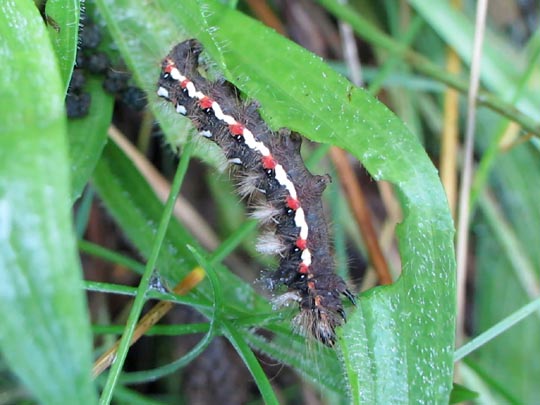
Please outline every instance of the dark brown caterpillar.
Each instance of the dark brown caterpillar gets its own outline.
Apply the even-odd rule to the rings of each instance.
[[[268,277],[271,289],[285,285],[289,290],[276,299],[278,305],[292,300],[299,302],[300,312],[295,318],[295,324],[304,332],[308,331],[319,340],[330,347],[336,342],[335,328],[343,323],[346,319],[341,300],[341,293],[354,302],[354,297],[344,282],[334,271],[334,261],[330,246],[327,225],[324,217],[321,195],[329,180],[329,176],[314,176],[306,168],[300,154],[301,137],[287,130],[271,131],[259,115],[256,102],[246,104],[238,98],[239,91],[230,83],[223,81],[211,83],[198,73],[198,58],[202,50],[200,43],[192,39],[176,45],[162,63],[162,70],[158,83],[157,95],[173,103],[177,112],[190,118],[200,133],[220,146],[231,164],[235,165],[241,178],[239,188],[242,195],[263,194],[266,201],[265,207],[256,207],[254,217],[271,226],[272,233],[261,238],[258,247],[261,252],[281,255],[279,268]]]

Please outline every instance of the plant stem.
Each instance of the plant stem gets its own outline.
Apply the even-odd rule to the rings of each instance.
[[[129,315],[125,330],[121,338],[116,359],[113,363],[100,399],[100,405],[108,405],[112,399],[112,395],[120,374],[123,365],[125,361],[132,337],[139,317],[146,299],[146,293],[149,287],[149,283],[168,227],[176,198],[178,194],[186,172],[192,151],[194,146],[194,142],[187,142],[185,147],[174,178],[169,196],[166,203],[148,261],[146,265],[145,270],[140,282],[134,302]]]

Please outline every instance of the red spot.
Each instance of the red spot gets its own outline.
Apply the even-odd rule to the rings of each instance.
[[[307,240],[300,238],[298,238],[296,242],[296,245],[299,249],[304,250],[306,249],[307,245]]]
[[[315,288],[315,283],[312,281],[311,281],[307,283],[309,289],[310,289],[314,290]]]
[[[264,169],[273,169],[275,168],[277,164],[273,157],[270,155],[268,156],[263,156],[262,160],[262,164]]]
[[[286,203],[289,208],[296,211],[299,207],[300,209],[300,204],[298,200],[293,198],[289,196],[287,196]]]
[[[233,135],[238,136],[238,135],[242,136],[243,135],[244,127],[243,125],[239,123],[237,123],[229,125],[229,129],[232,134]]]
[[[204,109],[209,109],[211,108],[214,101],[210,98],[206,96],[199,101],[199,103],[201,108]]]
[[[180,85],[184,90],[187,86],[189,82],[190,84],[190,80],[186,79],[182,81],[181,81]]]
[[[171,61],[167,61],[167,65],[163,68],[164,72],[169,73],[171,72],[174,67],[174,63]]]
[[[309,270],[309,266],[303,263],[301,263],[298,270],[300,274],[308,274]]]

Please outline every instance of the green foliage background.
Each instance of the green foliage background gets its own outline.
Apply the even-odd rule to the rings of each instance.
[[[208,255],[178,222],[171,220],[155,266],[173,284],[199,264],[207,268],[210,279],[187,297],[171,299],[195,307],[210,320],[205,338],[190,355],[171,364],[136,375],[123,374],[116,386],[112,371],[104,391],[130,403],[150,401],[123,386],[128,381],[147,381],[172,373],[202,351],[215,335],[224,335],[231,342],[254,377],[264,402],[278,402],[252,350],[260,351],[292,367],[314,383],[335,402],[374,403],[447,403],[452,389],[454,341],[455,291],[454,230],[438,175],[419,140],[428,136],[421,124],[422,111],[437,108],[437,99],[417,88],[410,67],[395,67],[400,57],[424,73],[431,68],[436,79],[460,87],[465,80],[446,76],[441,68],[411,57],[404,44],[378,30],[378,19],[368,1],[355,4],[362,13],[329,0],[319,3],[349,23],[377,52],[383,66],[379,74],[384,78],[393,69],[405,78],[389,91],[399,114],[406,118],[412,131],[380,102],[363,90],[355,88],[321,60],[231,7],[212,0],[134,2],[126,0],[95,0],[95,8],[139,86],[149,94],[150,108],[174,147],[186,143],[186,123],[154,96],[160,61],[174,44],[192,36],[200,39],[219,72],[262,105],[262,113],[273,127],[286,126],[317,142],[343,147],[362,162],[374,179],[392,182],[399,196],[405,218],[397,229],[403,274],[394,285],[365,292],[342,332],[338,351],[318,347],[316,359],[310,355],[303,339],[291,334],[288,318],[272,312],[268,302],[220,263],[219,254]],[[61,28],[46,27],[32,0],[7,0],[0,4],[0,52],[4,69],[0,82],[0,307],[5,317],[0,332],[0,348],[5,362],[35,398],[44,403],[97,403],[96,388],[90,378],[92,352],[90,331],[80,267],[75,248],[76,235],[70,219],[71,206],[89,180],[109,211],[134,246],[148,259],[164,209],[133,164],[106,135],[114,102],[94,79],[87,85],[94,101],[88,118],[67,123],[63,103],[75,56],[81,4],[77,1],[48,0],[45,11]],[[480,113],[486,123],[479,132],[479,146],[491,160],[483,160],[475,193],[480,208],[475,228],[478,232],[476,326],[480,332],[524,304],[523,266],[538,283],[537,233],[527,225],[539,223],[536,189],[528,186],[539,175],[537,143],[526,144],[499,159],[494,145],[508,120],[484,110]],[[538,340],[538,319],[533,317],[484,347],[464,364],[466,382],[489,397],[519,402],[535,398],[538,389],[532,378],[538,367],[527,357]],[[508,42],[488,38],[481,82],[490,90],[487,105],[520,106],[519,114],[508,108],[508,114],[528,128],[538,121],[539,100],[525,83],[538,75],[538,34],[525,51],[515,55],[515,65],[500,64],[500,51],[511,52]],[[421,49],[429,59],[437,60],[445,42],[453,45],[468,64],[473,25],[468,18],[440,4],[417,0],[410,2],[417,14],[406,37],[410,41],[425,31],[434,44]],[[224,253],[238,244],[254,227],[248,222],[219,247]],[[122,286],[86,284],[87,288],[106,292],[135,294]],[[216,151],[195,146],[195,155],[214,165]],[[397,30],[397,8],[386,2],[390,31]],[[252,332],[252,325],[263,326],[276,334],[271,342]],[[490,175],[490,191],[500,196],[500,206],[482,192]],[[493,297],[505,295],[502,305],[493,306]],[[502,259],[496,261],[492,251],[502,252]],[[481,237],[483,231],[500,237]]]

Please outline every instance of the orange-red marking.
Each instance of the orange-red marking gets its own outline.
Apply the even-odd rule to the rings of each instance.
[[[174,63],[171,61],[167,61],[167,65],[164,67],[164,71],[167,73],[170,73],[174,67]]]
[[[199,101],[199,103],[201,108],[204,109],[208,109],[212,108],[212,105],[214,101],[210,98],[206,96]]]
[[[298,238],[296,242],[296,245],[299,249],[304,250],[307,248],[307,240],[300,238]]]
[[[229,125],[229,129],[232,135],[243,135],[244,127],[243,125],[239,123],[237,123]]]
[[[262,164],[264,169],[273,169],[276,167],[277,163],[271,155],[267,156],[263,156],[262,159]]]
[[[293,198],[289,196],[287,196],[286,201],[287,206],[291,209],[294,210],[298,210],[296,209],[300,208],[300,204],[298,200]]]

